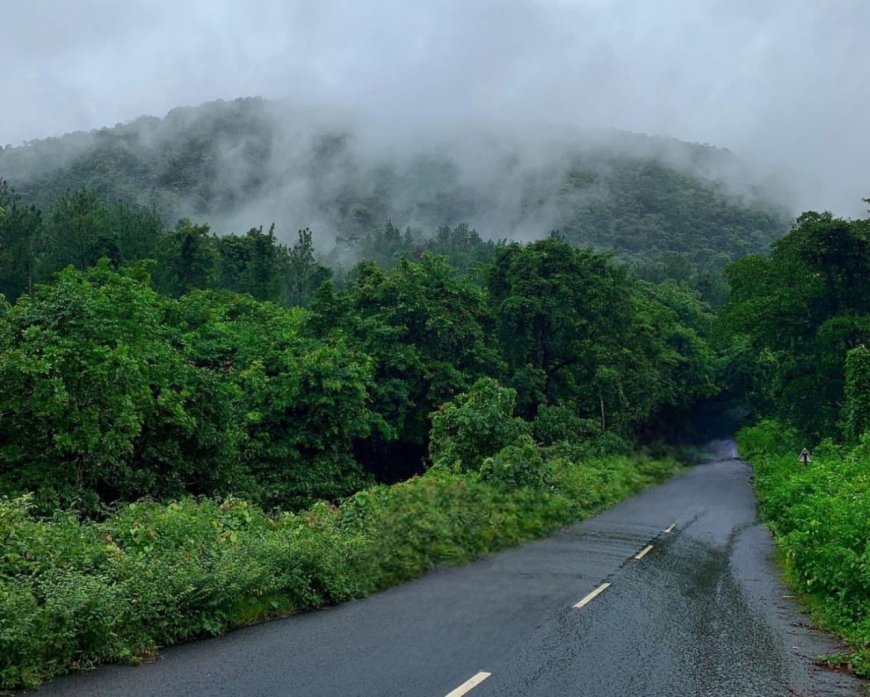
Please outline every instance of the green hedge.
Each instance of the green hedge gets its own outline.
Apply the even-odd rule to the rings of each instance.
[[[742,431],[738,437],[742,455],[750,460],[755,471],[755,484],[762,514],[768,522],[784,554],[788,578],[807,599],[821,624],[839,633],[854,648],[847,660],[858,674],[870,677],[870,434],[866,434],[859,446],[852,448],[839,447],[827,442],[814,449],[812,464],[804,466],[796,459],[801,447],[794,433],[769,421]]]
[[[299,514],[270,515],[243,500],[184,499],[169,505],[146,502],[125,505],[104,522],[82,521],[71,512],[40,519],[32,512],[27,498],[0,500],[0,685],[7,688],[36,685],[63,672],[115,661],[135,662],[154,653],[159,647],[201,636],[216,635],[234,627],[363,596],[417,576],[437,566],[456,564],[548,533],[562,525],[588,515],[668,475],[676,463],[615,456],[577,464],[567,447],[548,453],[549,474],[538,488],[508,488],[501,482],[486,483],[473,473],[459,474],[437,467],[422,477],[388,487],[382,486],[359,492],[338,507],[319,504]]]

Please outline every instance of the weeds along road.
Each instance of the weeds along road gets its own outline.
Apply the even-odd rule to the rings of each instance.
[[[155,663],[136,667],[114,666],[57,680],[37,692],[42,697],[208,697],[439,697],[546,696],[631,697],[837,695],[862,695],[860,681],[813,665],[816,655],[837,651],[835,642],[808,627],[777,578],[769,532],[757,521],[749,467],[737,459],[716,459],[551,537],[463,567],[434,572],[419,580],[358,602],[245,629],[224,637],[167,649]]]

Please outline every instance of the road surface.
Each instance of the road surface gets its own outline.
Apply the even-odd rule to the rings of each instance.
[[[40,697],[461,697],[563,697],[760,697],[863,694],[859,680],[815,666],[814,657],[839,649],[834,641],[810,628],[777,578],[769,533],[758,521],[748,465],[724,455],[549,538],[465,566],[433,572],[418,580],[367,599],[241,630],[224,637],[167,649],[155,663],[136,667],[112,666],[58,680],[39,691]]]

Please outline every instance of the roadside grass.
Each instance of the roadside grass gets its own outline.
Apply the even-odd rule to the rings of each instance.
[[[870,677],[870,438],[853,449],[825,442],[813,450],[813,462],[807,466],[798,462],[797,455],[802,447],[794,433],[771,421],[767,421],[738,433],[741,455],[752,463],[755,474],[754,480],[762,515],[768,523],[781,549],[788,580],[799,593],[819,626],[839,634],[851,648],[847,655],[826,658],[831,662],[848,667],[859,676]]]
[[[135,663],[154,656],[159,648],[198,637],[218,635],[236,627],[359,598],[416,577],[436,567],[459,564],[547,534],[564,525],[589,516],[672,474],[680,466],[675,460],[623,455],[576,459],[570,446],[548,448],[545,474],[535,486],[507,486],[502,478],[435,468],[407,482],[363,490],[337,506],[320,503],[302,512],[271,515],[245,500],[183,499],[167,505],[144,501],[125,505],[104,521],[81,520],[74,512],[59,512],[49,518],[35,515],[27,498],[0,499],[0,688],[32,687],[63,673],[111,662]]]

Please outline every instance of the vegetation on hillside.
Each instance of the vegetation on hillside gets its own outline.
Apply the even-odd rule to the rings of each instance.
[[[652,281],[672,277],[693,283],[709,300],[722,301],[725,292],[718,273],[724,263],[749,253],[763,253],[787,228],[787,217],[730,153],[710,147],[619,132],[564,135],[535,132],[501,136],[491,133],[422,140],[401,150],[376,145],[370,135],[345,124],[322,125],[322,120],[286,105],[253,98],[173,110],[163,119],[147,117],[90,133],[77,133],[0,150],[0,174],[19,190],[25,203],[50,212],[71,192],[86,190],[111,209],[118,204],[160,212],[161,221],[170,228],[181,218],[213,221],[219,233],[277,223],[281,231],[311,226],[325,251],[335,242],[334,260],[399,258],[427,245],[439,254],[446,251],[443,231],[466,223],[489,239],[537,239],[556,229],[573,245],[615,251]]]

